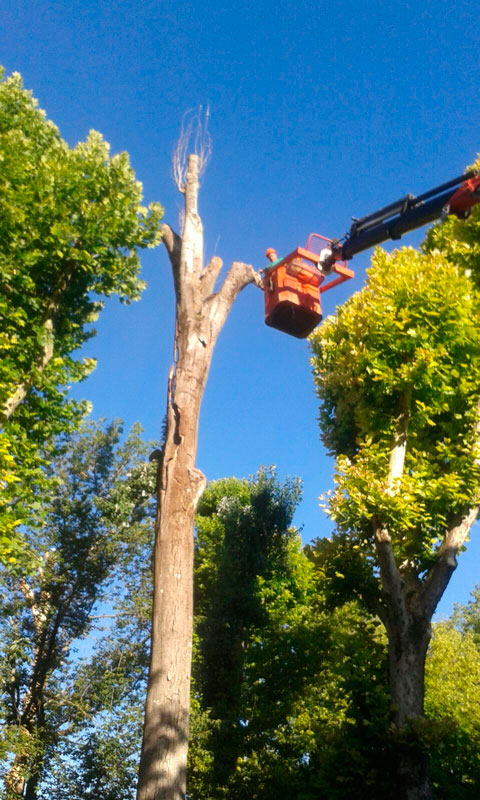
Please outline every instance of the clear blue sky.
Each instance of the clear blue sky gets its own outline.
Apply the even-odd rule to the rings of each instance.
[[[460,173],[480,149],[478,5],[474,0],[422,2],[336,1],[178,2],[4,0],[1,13],[0,60],[9,72],[17,69],[70,144],[78,142],[93,128],[102,132],[114,151],[128,150],[148,201],[162,202],[166,220],[176,227],[181,202],[171,180],[171,156],[184,110],[210,103],[214,153],[202,187],[200,206],[206,233],[206,257],[218,253],[227,265],[236,258],[263,267],[265,247],[273,246],[282,254],[305,242],[310,231],[340,237],[349,226],[350,217],[363,215],[409,192],[419,193]],[[332,484],[332,465],[320,445],[307,345],[263,326],[263,295],[251,286],[239,298],[221,336],[214,359],[202,411],[198,463],[209,479],[253,474],[260,464],[276,464],[280,477],[290,474],[304,478],[304,499],[296,518],[306,540],[329,531],[316,498]],[[163,416],[173,330],[173,294],[167,258],[160,248],[143,256],[143,272],[149,286],[141,302],[126,309],[111,302],[100,320],[98,337],[88,345],[88,354],[98,357],[98,369],[79,392],[94,403],[94,416],[123,417],[128,425],[138,419],[151,439],[158,437]],[[448,613],[454,600],[465,601],[471,588],[480,580],[480,536],[477,532],[453,579],[440,611]],[[369,253],[354,259],[356,280],[325,296],[325,314],[363,284]],[[422,239],[419,233],[405,237],[404,243],[416,245]]]

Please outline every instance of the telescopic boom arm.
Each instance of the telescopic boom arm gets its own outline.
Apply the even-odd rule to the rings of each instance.
[[[417,197],[410,194],[398,201],[360,219],[354,219],[350,229],[343,242],[335,240],[322,252],[319,266],[325,274],[331,271],[335,262],[349,260],[355,255],[387,240],[399,240],[403,234],[423,226],[444,215],[452,214],[462,219],[467,218],[472,207],[480,202],[480,175],[476,170],[472,170]]]

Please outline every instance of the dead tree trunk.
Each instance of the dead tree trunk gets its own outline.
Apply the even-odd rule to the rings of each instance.
[[[181,800],[185,799],[193,612],[193,533],[196,505],[206,485],[205,477],[195,467],[200,407],[216,340],[237,295],[250,282],[262,287],[261,279],[251,266],[235,261],[217,293],[213,289],[223,262],[215,257],[203,268],[203,230],[197,208],[200,160],[197,155],[189,155],[184,189],[185,201],[184,231],[181,238],[165,225],[164,238],[172,266],[176,297],[176,319],[173,362],[168,383],[166,435],[163,454],[159,466],[158,498],[154,563],[154,589],[150,669],[148,681],[142,749],[136,800]]]

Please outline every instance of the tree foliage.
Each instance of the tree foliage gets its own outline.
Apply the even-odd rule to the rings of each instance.
[[[141,184],[136,180],[126,152],[110,157],[108,144],[93,130],[85,141],[71,148],[60,136],[16,73],[7,78],[0,71],[0,422],[3,428],[0,440],[0,475],[3,491],[0,524],[0,555],[14,561],[21,546],[11,537],[16,528],[33,521],[39,509],[33,507],[35,486],[45,491],[44,465],[48,459],[45,444],[78,422],[86,407],[67,399],[68,384],[83,379],[95,365],[91,359],[75,360],[73,355],[95,332],[91,326],[102,307],[102,298],[117,294],[124,303],[138,299],[143,285],[138,277],[139,265],[137,249],[154,246],[160,239],[161,207],[155,203],[148,210],[141,205]]]
[[[121,427],[118,422],[109,426],[89,425],[60,448],[51,468],[58,482],[54,497],[46,501],[42,525],[25,531],[25,536],[40,565],[28,579],[20,578],[8,571],[2,573],[2,615],[6,621],[0,636],[2,659],[0,682],[3,722],[2,755],[8,797],[25,796],[34,799],[46,765],[63,740],[79,726],[87,728],[96,704],[102,706],[100,689],[82,679],[83,673],[73,656],[76,645],[95,633],[99,602],[114,605],[118,575],[125,581],[140,543],[150,538],[153,484],[152,470],[146,463],[146,447],[136,429],[120,444]]]
[[[336,610],[326,607],[324,577],[303,553],[297,532],[289,526],[299,490],[295,484],[279,485],[273,475],[260,472],[254,483],[232,479],[211,484],[200,501],[197,528],[196,588],[198,649],[194,666],[195,699],[199,703],[200,727],[196,717],[195,734],[203,730],[202,746],[197,756],[197,738],[191,739],[189,793],[193,799],[264,798],[373,797],[373,787],[384,785],[374,762],[372,742],[379,744],[386,725],[385,648],[376,623],[351,602]],[[358,793],[358,775],[364,778],[365,794]]]
[[[300,491],[297,482],[280,483],[273,474],[263,470],[252,480],[227,479],[210,484],[198,507],[195,560],[196,622],[189,760],[188,796],[194,800],[300,798],[304,800],[382,800],[389,796],[396,739],[389,726],[386,642],[379,620],[367,610],[369,593],[361,594],[362,573],[357,574],[354,559],[333,541],[319,540],[304,551],[290,520]],[[30,765],[43,763],[41,776],[32,799],[82,800],[87,797],[121,800],[134,797],[148,662],[148,635],[151,606],[151,499],[153,475],[143,462],[147,450],[134,435],[126,451],[116,444],[112,498],[95,488],[84,467],[93,451],[92,441],[107,443],[106,431],[95,430],[85,436],[62,462],[71,477],[63,495],[66,514],[79,541],[94,527],[84,524],[90,517],[73,509],[88,509],[87,496],[101,512],[97,557],[109,561],[108,577],[97,585],[97,597],[109,601],[93,607],[82,631],[91,637],[90,647],[76,656],[72,645],[62,664],[49,677],[45,693],[48,726],[35,728],[39,737],[23,735],[18,725],[5,726],[4,751],[25,753]],[[422,745],[432,755],[432,776],[439,798],[474,800],[478,792],[478,659],[471,634],[457,632],[450,624],[436,627],[426,670],[426,718],[420,733]],[[17,597],[17,620],[22,606],[25,623],[33,616],[25,596],[10,585],[10,597]],[[17,669],[23,664],[25,686],[32,666],[19,654]],[[34,625],[24,624],[26,640],[35,641]],[[85,558],[85,576],[96,580]],[[38,539],[40,552],[52,544]],[[65,557],[62,575],[71,574]],[[131,505],[143,493],[143,506]]]
[[[320,401],[320,421],[325,445],[336,457],[335,487],[327,506],[336,526],[330,549],[336,562],[335,577],[345,581],[346,588],[383,619],[389,642],[389,678],[393,729],[396,733],[395,797],[409,800],[434,797],[428,770],[428,748],[424,744],[424,671],[433,614],[450,578],[480,509],[480,336],[477,321],[480,309],[480,296],[470,269],[458,257],[459,246],[452,239],[457,229],[450,219],[436,232],[437,243],[450,243],[442,251],[427,244],[422,254],[408,247],[390,254],[376,249],[366,285],[312,336],[314,376]],[[475,229],[480,213],[477,208],[468,222]]]
[[[470,632],[480,650],[480,584],[478,584],[471,593],[471,599],[466,605],[455,604],[454,611],[452,619],[456,627],[463,632]]]
[[[430,748],[432,779],[438,800],[448,800],[454,796],[457,800],[474,800],[480,793],[480,653],[471,632],[457,631],[451,621],[435,625],[425,673],[426,690],[425,713],[430,725],[425,728],[426,745]]]
[[[321,434],[328,449],[337,456],[336,489],[329,508],[338,529],[347,532],[365,554],[372,557],[372,516],[381,518],[392,534],[395,554],[400,561],[406,559],[419,576],[431,565],[450,519],[476,501],[480,471],[478,460],[477,406],[480,393],[480,335],[478,325],[479,297],[470,279],[440,253],[422,255],[409,248],[390,254],[376,250],[367,286],[347,302],[333,319],[328,320],[312,338],[314,374],[321,403]],[[399,415],[408,416],[408,444],[403,472],[393,491],[388,479],[391,452],[394,445]]]

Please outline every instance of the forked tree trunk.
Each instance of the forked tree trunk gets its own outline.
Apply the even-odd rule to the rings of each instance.
[[[386,628],[388,640],[389,666],[389,683],[391,702],[391,720],[396,736],[396,774],[392,777],[390,797],[394,800],[432,800],[433,792],[428,773],[428,758],[414,729],[424,714],[424,680],[426,655],[431,636],[431,619],[457,565],[457,556],[479,514],[478,500],[469,508],[452,518],[445,530],[444,539],[435,554],[435,560],[425,576],[420,579],[414,566],[407,561],[397,564],[390,532],[377,517],[372,520],[375,546],[381,581],[381,601],[376,609]],[[413,392],[409,389],[401,396],[387,479],[387,491],[393,494],[401,490],[400,483],[404,468],[408,436],[409,409]],[[480,400],[478,404],[477,442],[480,442]]]
[[[193,531],[196,506],[206,484],[205,477],[195,467],[200,407],[216,340],[237,295],[248,283],[263,284],[252,267],[239,262],[233,263],[218,293],[212,293],[222,262],[216,257],[203,269],[203,231],[197,209],[199,158],[192,154],[188,159],[185,192],[185,223],[182,238],[165,225],[164,240],[171,260],[176,294],[176,321],[174,355],[168,386],[166,438],[159,471],[154,568],[154,588],[150,666],[147,691],[143,740],[136,800],[181,800],[185,797],[193,617]]]
[[[424,716],[424,685],[425,661],[431,634],[431,619],[457,564],[456,557],[478,515],[479,507],[475,505],[453,520],[436,555],[436,560],[425,578],[420,579],[409,565],[398,566],[395,560],[391,538],[387,529],[373,519],[374,537],[382,587],[381,600],[377,610],[385,625],[388,639],[389,663],[389,679],[391,702],[391,719],[396,738],[396,774],[392,776],[390,797],[394,800],[433,800],[434,795],[428,772],[428,757],[418,736],[418,724]]]

